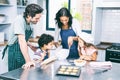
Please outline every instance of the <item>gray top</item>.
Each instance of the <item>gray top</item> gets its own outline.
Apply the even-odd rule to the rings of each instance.
[[[25,30],[28,29],[28,31],[31,27],[31,25],[26,24],[26,22],[23,16],[24,15],[18,15],[17,17],[12,24],[9,32],[9,38],[8,45],[14,44],[15,40],[16,42],[17,40],[18,39],[16,34],[21,34],[25,35]]]
[[[61,60],[62,61],[56,61],[47,65],[45,65],[42,67],[39,66],[39,64],[34,68],[29,69],[31,70],[24,70],[21,68],[5,73],[0,75],[0,79],[4,79],[9,80],[7,79],[23,80],[119,80],[120,76],[120,64],[118,63],[112,63],[113,65],[111,70],[98,69],[94,69],[89,66],[81,67],[81,72],[79,77],[66,76],[56,75],[56,73],[58,69],[60,66],[61,65],[74,65],[70,63],[66,60],[65,61]]]

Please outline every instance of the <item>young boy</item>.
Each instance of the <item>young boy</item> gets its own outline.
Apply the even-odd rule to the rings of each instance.
[[[29,47],[36,53],[34,54],[40,56],[40,58],[39,59],[35,58],[34,59],[35,61],[40,60],[38,61],[42,61],[48,58],[50,54],[50,50],[53,46],[54,40],[53,36],[52,36],[48,34],[42,34],[39,39],[38,41],[39,49],[29,45]]]
[[[96,46],[90,43],[87,43],[79,37],[78,38],[78,50],[80,57],[81,60],[92,61],[96,61],[97,57],[98,50],[97,50]]]

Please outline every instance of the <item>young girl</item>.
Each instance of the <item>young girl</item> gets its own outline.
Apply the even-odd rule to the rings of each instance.
[[[47,59],[48,58],[50,54],[50,50],[53,46],[54,39],[53,36],[52,36],[48,34],[42,34],[39,39],[38,41],[39,49],[38,49],[34,47],[29,45],[31,49],[36,53],[34,54],[40,56],[40,58],[38,59],[39,58],[34,58],[34,60],[39,60],[41,61]]]
[[[79,37],[78,38],[78,50],[80,57],[81,60],[92,61],[96,61],[97,57],[97,55],[98,51],[96,46],[90,43],[87,43]]]

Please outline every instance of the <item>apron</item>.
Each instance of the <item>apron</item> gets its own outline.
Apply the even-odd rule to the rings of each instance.
[[[43,60],[43,61],[47,59],[48,59],[48,53],[46,53],[46,55]]]
[[[14,44],[9,46],[9,45],[6,46],[3,52],[3,57],[1,58],[3,58],[5,54],[5,50],[7,49],[8,46],[8,69],[9,71],[19,68],[24,64],[25,64],[25,60],[21,52],[20,47],[18,41],[14,43]],[[32,32],[31,28],[30,30],[26,30],[25,33],[25,38],[27,42],[28,40],[32,33]]]
[[[35,55],[41,56],[42,52],[43,54],[43,49],[42,51],[40,48],[38,52],[35,52]],[[48,58],[48,51],[46,51],[46,55],[43,60],[49,59]]]
[[[68,43],[68,37],[71,36],[76,36],[76,35],[72,28],[71,29],[65,30],[61,30],[60,33],[62,42],[61,43],[63,48],[68,49],[69,48]],[[79,58],[78,49],[77,51],[78,43],[77,41],[73,41],[73,43],[71,47],[69,53],[69,57],[68,55],[67,59],[75,59]]]

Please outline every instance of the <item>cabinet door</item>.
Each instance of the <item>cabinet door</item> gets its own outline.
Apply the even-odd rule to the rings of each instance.
[[[6,54],[4,59],[2,59],[2,53],[5,46],[0,46],[0,74],[4,73],[8,71],[8,63],[7,54]]]

